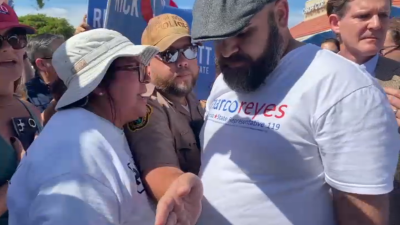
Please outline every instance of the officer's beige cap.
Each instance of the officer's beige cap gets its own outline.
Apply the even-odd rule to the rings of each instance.
[[[186,37],[190,37],[190,29],[188,23],[182,18],[176,15],[172,14],[162,14],[151,19],[148,24],[142,35],[142,45],[146,45],[155,46],[159,48],[160,52],[167,50],[174,42],[181,38]]]

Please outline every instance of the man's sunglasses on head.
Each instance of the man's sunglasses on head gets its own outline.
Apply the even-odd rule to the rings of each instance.
[[[159,59],[166,63],[175,63],[178,59],[181,52],[186,59],[190,60],[198,58],[197,57],[198,50],[198,46],[196,45],[192,45],[185,48],[179,49],[169,50],[162,52],[160,52],[157,56]]]

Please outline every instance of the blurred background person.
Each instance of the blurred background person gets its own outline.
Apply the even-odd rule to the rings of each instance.
[[[10,214],[10,225],[25,224],[43,225],[48,224],[68,225],[73,224],[94,224],[98,225],[119,224],[137,224],[150,225],[154,224],[154,212],[151,208],[142,182],[129,148],[123,129],[124,124],[146,114],[147,98],[142,96],[147,92],[145,84],[149,82],[149,78],[146,74],[145,67],[158,52],[157,48],[146,46],[136,46],[118,32],[105,29],[96,29],[72,37],[55,51],[52,62],[58,75],[67,88],[57,103],[57,112],[51,119],[42,133],[35,141],[11,180],[9,187],[7,203]],[[191,225],[196,222],[201,209],[202,187],[198,178],[192,174],[184,174],[175,180],[159,204],[157,211],[159,223],[164,225],[166,220],[177,219],[169,224]],[[182,202],[181,198],[186,198],[184,203],[177,206],[176,202]],[[175,215],[168,218],[170,212]]]
[[[322,50],[323,49],[326,49],[331,51],[335,53],[338,53],[340,50],[340,43],[337,39],[333,38],[329,38],[325,40],[324,41],[321,45]]]
[[[383,57],[389,58],[398,62],[400,62],[400,18],[392,18],[390,21],[389,28],[387,32],[385,41],[382,50],[381,48],[381,53]]]
[[[33,67],[29,60],[27,53],[25,53],[24,56],[24,71],[22,76],[25,82],[24,84],[29,81],[35,77],[35,72]]]
[[[360,65],[370,73],[384,87],[393,108],[400,127],[400,114],[396,112],[400,107],[400,80],[398,76],[400,73],[400,68],[398,62],[380,55],[381,50],[384,49],[384,44],[386,36],[389,30],[391,7],[391,0],[327,0],[327,13],[332,31],[336,33],[342,45],[339,54],[344,57]]]
[[[51,59],[54,51],[65,41],[64,37],[60,35],[48,34],[42,34],[34,37],[30,39],[27,48],[28,57],[35,71],[35,77],[26,83],[26,88],[29,101],[37,107],[43,112],[48,106],[53,98],[50,92],[49,85],[57,79],[57,75],[52,65]]]
[[[382,81],[387,81],[395,74],[400,74],[400,69],[397,62],[387,58],[382,57],[379,53],[383,47],[390,20],[391,4],[391,0],[328,0],[327,5],[327,12],[331,28],[337,35],[342,45],[339,54],[344,57],[360,65],[364,68],[373,76]],[[362,13],[360,12],[362,8]]]
[[[332,30],[338,35],[342,44],[342,48],[338,54],[360,65],[376,78],[385,89],[387,95],[393,109],[399,125],[400,112],[397,111],[400,107],[400,80],[398,76],[400,73],[400,67],[398,62],[382,56],[391,52],[395,53],[397,46],[392,38],[393,33],[398,22],[395,20],[390,23],[391,4],[391,0],[328,0],[327,5],[327,12]],[[400,191],[398,183],[400,181],[394,180],[394,189],[390,194],[390,224],[400,224]],[[395,177],[399,177],[398,169]],[[394,42],[389,43],[388,38]],[[387,45],[384,47],[385,41]],[[381,56],[380,52],[384,53]]]
[[[7,224],[8,218],[6,202],[6,195],[8,187],[8,181],[12,177],[23,154],[24,150],[28,148],[33,141],[35,136],[41,129],[40,113],[34,106],[27,102],[18,98],[15,94],[20,86],[21,79],[24,69],[24,58],[25,48],[27,44],[27,34],[32,34],[35,32],[33,28],[19,23],[18,18],[13,9],[6,4],[2,3],[0,9],[0,34],[2,38],[0,42],[0,224]]]
[[[23,100],[28,101],[28,98],[26,88],[26,82],[34,78],[34,72],[33,67],[29,61],[28,57],[26,52],[23,57],[24,59],[24,67],[23,72],[21,78],[17,81],[15,83],[15,93],[19,98]]]

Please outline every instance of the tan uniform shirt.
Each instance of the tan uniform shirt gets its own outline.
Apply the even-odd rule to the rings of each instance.
[[[166,166],[173,166],[179,168],[184,172],[190,172],[197,175],[199,172],[201,161],[199,134],[203,124],[204,111],[195,97],[194,94],[190,94],[187,99],[189,111],[180,104],[175,102],[171,102],[159,92],[155,91],[149,100],[147,116],[137,121],[129,123],[126,127],[125,131],[130,148],[140,171],[143,175],[156,168]]]

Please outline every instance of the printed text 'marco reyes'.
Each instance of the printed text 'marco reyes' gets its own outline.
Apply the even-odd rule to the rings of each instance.
[[[261,115],[267,117],[274,117],[278,119],[285,117],[285,111],[289,106],[285,104],[279,104],[281,105],[266,103],[252,102],[248,102],[242,101],[240,102],[236,100],[222,99],[213,100],[212,109],[216,110],[221,111],[229,112],[233,114],[238,114],[242,113],[246,115],[253,115],[252,119],[254,120],[257,116]]]

